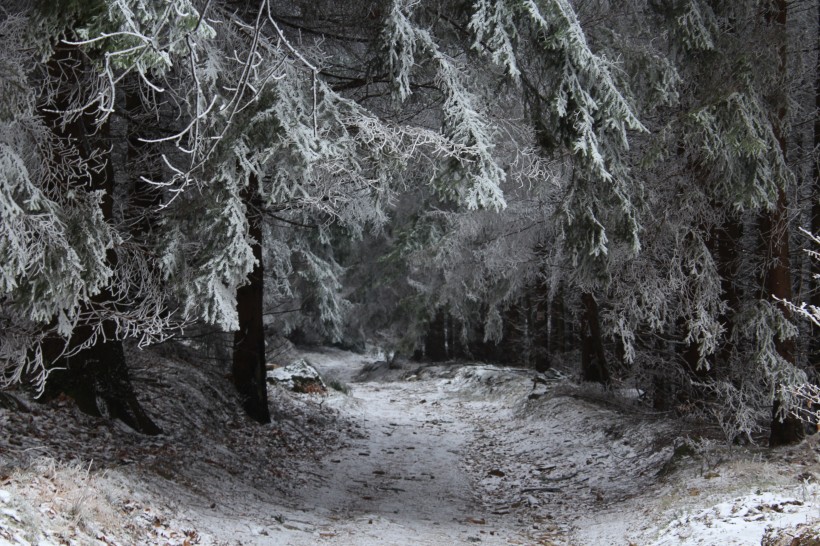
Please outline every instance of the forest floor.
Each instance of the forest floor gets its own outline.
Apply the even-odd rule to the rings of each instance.
[[[118,423],[83,415],[67,397],[41,405],[18,391],[0,397],[0,545],[120,544],[194,545],[406,545],[493,544],[546,545],[809,544],[808,535],[820,527],[820,444],[816,436],[790,449],[728,446],[698,424],[649,412],[630,397],[628,388],[614,393],[572,383],[561,374],[474,364],[421,365],[408,363],[394,370],[375,358],[332,349],[301,350],[288,356],[307,358],[331,383],[348,391],[329,390],[327,394],[295,394],[270,386],[273,424],[261,426],[242,416],[226,376],[212,363],[198,362],[182,348],[174,354],[145,351],[131,353],[133,379],[145,406],[165,432],[156,438],[137,435]]]

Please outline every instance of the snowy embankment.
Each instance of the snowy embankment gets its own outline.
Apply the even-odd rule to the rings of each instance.
[[[572,385],[560,375],[482,365],[417,366],[394,369],[363,356],[335,350],[299,352],[321,372],[328,386],[347,387],[348,393],[331,389],[325,394],[296,394],[271,386],[273,424],[259,427],[241,415],[227,379],[212,364],[195,366],[150,352],[135,354],[135,381],[149,410],[166,432],[157,438],[142,437],[112,423],[80,414],[69,399],[42,406],[18,394],[0,403],[0,544],[224,544],[267,545],[360,544],[589,544],[762,544],[791,544],[797,525],[815,522],[820,515],[817,499],[820,466],[815,442],[777,451],[724,447],[689,424],[652,415],[625,399]],[[776,541],[779,527],[789,530]]]

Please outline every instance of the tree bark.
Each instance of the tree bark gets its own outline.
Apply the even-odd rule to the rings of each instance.
[[[126,362],[122,341],[114,339],[113,325],[109,321],[102,327],[107,336],[112,336],[107,342],[99,338],[95,344],[71,357],[64,358],[56,364],[66,369],[51,374],[55,379],[49,386],[49,396],[62,392],[74,399],[79,409],[90,415],[107,417],[120,420],[135,431],[148,435],[157,435],[163,432],[146,413],[139,402],[133,389]],[[80,327],[80,331],[73,339],[74,343],[79,343],[81,335],[90,334],[89,327]]]
[[[814,160],[813,172],[812,215],[811,233],[816,235],[820,234],[820,160]],[[811,288],[810,303],[816,307],[820,308],[820,259],[811,259]],[[817,71],[815,79],[815,120],[813,126],[813,150],[820,150],[820,115],[816,115],[820,110],[820,70]],[[812,325],[813,334],[809,342],[810,361],[815,362],[815,372],[820,373],[820,336],[817,331],[817,326]],[[820,66],[820,48],[818,49],[816,66]],[[818,9],[818,34],[820,34],[820,9]]]
[[[531,332],[533,352],[533,365],[536,371],[540,372],[544,372],[551,368],[549,349],[550,347],[550,326],[549,299],[548,288],[545,282],[540,282],[535,285],[533,303],[531,306]]]
[[[768,244],[768,255],[772,263],[766,272],[764,284],[769,296],[788,301],[792,300],[792,292],[789,249],[788,216],[785,190],[780,189],[776,208],[762,220],[762,230]],[[782,405],[781,400],[776,396],[773,401],[771,427],[769,443],[772,447],[800,442],[804,435],[803,425],[799,419],[791,415],[781,419],[779,415]],[[795,344],[793,339],[781,340],[778,336],[775,340],[775,346],[779,355],[790,364],[795,364]],[[777,304],[786,319],[791,318],[791,312],[784,304]]]
[[[732,338],[734,327],[735,314],[740,307],[740,295],[737,284],[738,269],[739,268],[737,250],[743,231],[743,226],[738,218],[731,215],[715,235],[717,250],[717,265],[721,280],[721,291],[727,306],[726,310],[719,319],[726,329],[724,336],[725,340],[714,360],[714,376],[720,375],[720,367],[728,367],[731,356],[734,349]]]
[[[583,381],[595,382],[608,385],[611,379],[607,365],[602,336],[599,319],[599,313],[597,303],[592,293],[584,293],[581,298],[584,309],[581,328],[582,342],[582,377]]]
[[[465,353],[460,334],[461,322],[450,313],[448,311],[447,316],[447,349],[448,359],[459,359],[465,357]]]
[[[785,188],[780,187],[776,207],[765,217],[761,227],[768,246],[768,255],[770,263],[765,275],[764,285],[769,296],[790,302],[793,294],[791,280],[787,198]],[[773,401],[771,427],[769,443],[771,447],[795,443],[803,439],[804,431],[801,421],[790,414],[781,420],[779,416],[783,403],[776,394]],[[779,63],[778,70],[781,76],[785,76],[788,66],[786,35],[788,0],[771,0],[771,10],[767,15],[769,22],[774,24],[779,34],[778,44]],[[787,145],[783,127],[786,116],[786,106],[784,101],[778,109],[774,129],[783,157],[787,157]],[[791,364],[795,364],[795,345],[792,339],[783,340],[776,338],[776,349],[782,358]],[[791,314],[788,308],[782,304],[777,304],[786,319],[790,318]]]
[[[428,331],[425,340],[425,356],[428,361],[439,362],[447,360],[446,333],[446,329],[444,313],[441,309],[436,311],[434,316],[428,327]]]
[[[652,406],[655,411],[668,411],[672,406],[672,394],[669,379],[657,370],[656,370],[652,378]]]
[[[160,205],[162,196],[161,191],[154,185],[144,179],[159,179],[161,175],[161,167],[148,160],[146,152],[148,147],[144,139],[152,137],[145,131],[146,125],[152,120],[145,120],[145,110],[139,91],[138,76],[133,76],[125,90],[125,107],[128,119],[126,164],[130,184],[126,217],[132,237],[137,241],[143,243],[155,227],[152,215],[154,209]]]
[[[103,319],[95,344],[71,357],[63,358],[53,363],[56,368],[65,368],[51,375],[48,392],[52,394],[63,392],[73,397],[82,411],[97,416],[106,413],[109,417],[122,420],[126,425],[143,434],[156,435],[163,432],[143,410],[135,394],[127,368],[122,340],[118,339],[116,324],[110,319]],[[80,115],[72,122],[61,128],[56,114],[44,112],[43,117],[57,135],[71,141],[77,148],[84,159],[88,160],[93,154],[91,139],[100,140],[102,146],[107,146],[106,140],[110,127],[108,122],[98,130],[98,135],[93,137],[88,127],[91,122],[87,115]],[[101,161],[105,161],[103,168],[90,170],[90,190],[103,192],[101,207],[104,219],[111,221],[113,216],[114,169],[109,152]],[[74,46],[59,44],[47,66],[55,81],[60,81],[64,66],[74,66],[76,71],[81,71],[82,59]],[[69,347],[78,347],[89,339],[94,333],[94,324],[80,324],[75,329],[69,342]],[[92,308],[107,302],[113,297],[107,289],[91,299],[88,305]],[[64,95],[57,98],[56,110],[68,108],[68,98]],[[107,256],[110,266],[116,267],[117,258],[114,250],[109,250]]]
[[[565,310],[562,290],[559,288],[553,296],[551,302],[550,317],[551,329],[549,353],[551,356],[557,353],[564,353],[566,350],[566,341],[567,337],[566,330]]]
[[[261,217],[258,212],[260,208],[259,182],[256,177],[252,177],[248,188],[244,190],[249,226],[249,235],[254,241],[252,250],[257,263],[248,276],[247,283],[237,289],[237,307],[239,328],[234,335],[234,341],[232,371],[233,381],[241,398],[244,409],[250,417],[260,423],[265,424],[271,421],[268,404],[266,374],[265,341],[263,320],[264,276],[262,253],[262,235]]]

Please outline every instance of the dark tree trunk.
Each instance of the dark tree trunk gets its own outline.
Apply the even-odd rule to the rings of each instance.
[[[448,359],[455,359],[462,358],[465,356],[459,331],[461,327],[461,323],[452,314],[448,313],[447,316],[447,347]]]
[[[765,274],[764,286],[769,297],[790,301],[793,294],[791,281],[788,212],[786,190],[782,186],[779,191],[775,209],[766,215],[762,223],[761,229],[768,246],[768,256],[770,263]],[[776,395],[773,401],[770,437],[770,447],[795,443],[804,437],[804,428],[799,419],[790,414],[782,419],[778,416],[782,408],[782,402]],[[779,56],[778,70],[781,76],[785,76],[788,66],[788,52],[785,38],[788,5],[786,0],[771,0],[771,11],[766,16],[780,34],[777,44]],[[783,98],[778,109],[774,130],[784,158],[787,154],[786,136],[783,131],[786,115],[786,102]],[[795,364],[795,340],[782,340],[776,338],[776,348],[781,357],[791,364]],[[785,318],[790,318],[790,311],[784,304],[778,304]]]
[[[654,410],[661,411],[668,411],[672,406],[672,395],[669,381],[658,369],[652,379],[653,390],[652,393],[652,404]]]
[[[682,370],[685,374],[678,382],[670,381],[670,377],[656,378],[657,386],[667,399],[663,409],[670,409],[676,404],[683,407],[700,402],[709,395],[699,384],[708,383],[713,371],[714,359],[707,356],[705,360],[701,363],[700,352],[700,343],[696,342],[685,343],[681,342],[676,348],[679,357],[683,364]],[[677,320],[677,328],[682,340],[690,333],[684,317]],[[663,373],[662,366],[658,373]],[[656,409],[662,409],[659,404]]]
[[[154,226],[152,221],[154,209],[160,205],[162,194],[160,189],[144,179],[160,179],[161,167],[147,159],[147,145],[144,139],[152,137],[144,130],[153,120],[146,120],[145,110],[139,91],[138,76],[133,76],[125,90],[125,107],[128,118],[126,166],[130,180],[129,199],[126,215],[132,237],[140,243],[152,232]]]
[[[149,435],[157,435],[163,432],[144,411],[135,394],[130,379],[122,343],[118,340],[104,341],[100,338],[95,344],[73,356],[61,359],[57,364],[65,369],[51,373],[47,393],[49,397],[62,392],[73,398],[81,411],[91,415],[118,419],[136,431]],[[75,335],[75,340],[84,334],[90,334],[89,327],[80,327]],[[103,330],[109,330],[108,335],[114,335],[112,323],[106,323]]]
[[[566,343],[567,336],[566,330],[565,309],[563,299],[562,290],[560,289],[553,294],[550,307],[550,321],[551,333],[549,337],[549,355],[551,357],[557,353],[563,353],[567,350]]]
[[[725,340],[715,358],[715,369],[713,375],[720,375],[720,367],[728,367],[734,348],[732,340],[734,325],[735,314],[740,307],[740,295],[737,284],[737,280],[739,264],[737,250],[743,231],[743,226],[738,218],[731,216],[727,220],[723,227],[715,234],[717,239],[717,265],[721,280],[721,287],[723,298],[727,305],[727,310],[720,316],[720,321],[726,329],[724,336]]]
[[[700,344],[695,342],[681,344],[679,353],[684,363],[685,370],[691,379],[698,381],[705,379],[708,375],[707,368],[710,364],[700,365]],[[681,335],[685,338],[688,333],[688,329],[684,319],[680,319]]]
[[[75,399],[80,409],[93,415],[107,413],[110,417],[119,419],[138,432],[155,436],[163,431],[144,412],[135,395],[126,364],[122,340],[117,338],[117,327],[111,319],[104,319],[94,344],[70,357],[62,358],[52,364],[57,368],[66,368],[50,375],[49,393],[65,392]],[[110,128],[107,122],[93,137],[89,127],[92,121],[84,114],[62,128],[56,114],[46,112],[42,115],[56,134],[71,141],[84,159],[92,157],[92,139],[100,141],[101,147],[108,147],[107,137]],[[109,154],[97,161],[104,161],[103,168],[90,170],[90,190],[103,192],[101,207],[104,219],[111,221],[113,217],[114,173],[111,158]],[[83,62],[75,47],[61,44],[56,47],[53,57],[49,62],[49,71],[58,81],[65,66],[73,66],[78,72],[82,72]],[[75,348],[86,342],[93,334],[93,325],[81,325],[76,327],[69,342],[69,348]],[[110,290],[104,290],[88,303],[91,308],[104,304],[112,298]],[[110,266],[116,267],[117,258],[114,250],[109,250],[107,256]],[[57,111],[68,107],[68,98],[58,97]],[[75,82],[62,82],[71,85]],[[105,408],[98,407],[101,402]]]
[[[247,280],[248,282],[237,290],[237,306],[239,329],[235,332],[232,370],[233,382],[239,393],[246,413],[253,419],[263,424],[271,422],[268,404],[266,374],[265,341],[263,320],[264,282],[262,254],[262,232],[260,208],[259,180],[252,176],[251,185],[244,190],[248,212],[249,234],[254,240],[253,251],[256,263]]]
[[[446,332],[445,314],[442,309],[438,309],[428,327],[428,331],[425,340],[425,356],[427,360],[435,362],[447,361]]]
[[[540,372],[544,372],[550,369],[550,321],[548,288],[546,283],[537,283],[534,290],[534,302],[531,306],[530,321],[533,352],[533,365],[536,371]]]
[[[582,341],[582,380],[592,382],[597,382],[605,385],[610,383],[610,377],[607,365],[600,325],[597,302],[591,293],[584,293],[581,298],[584,309],[581,328]]]
[[[451,314],[447,312],[446,317],[446,346],[447,358],[450,359],[454,358],[454,348],[455,341],[453,333],[454,333],[454,329],[453,318]]]
[[[820,235],[820,161],[816,160],[813,167],[812,217],[812,223],[811,228],[812,234]],[[811,259],[812,287],[809,303],[820,309],[820,259]],[[820,150],[820,115],[816,114],[820,111],[820,70],[818,70],[815,79],[815,118],[813,129],[814,150]],[[818,335],[817,326],[812,326],[813,334],[809,342],[810,358],[815,364],[815,372],[820,376],[820,335]],[[818,33],[820,33],[820,9],[818,9]],[[817,62],[820,67],[820,48],[818,48]],[[814,250],[818,250],[815,246]]]
[[[494,347],[494,360],[499,363],[507,365],[526,365],[528,337],[528,310],[526,302],[519,302],[511,305],[502,313],[502,339]]]
[[[780,189],[776,209],[766,216],[761,223],[761,230],[768,244],[768,255],[772,263],[766,272],[764,285],[769,296],[788,301],[792,300],[792,293],[789,249],[788,215],[785,190]],[[773,400],[770,440],[771,447],[799,442],[804,437],[804,429],[800,420],[791,414],[781,419],[779,415],[782,406],[779,397]],[[793,339],[782,340],[776,337],[775,344],[778,354],[789,363],[795,364],[795,344]],[[779,303],[780,310],[787,319],[791,317],[790,309]]]

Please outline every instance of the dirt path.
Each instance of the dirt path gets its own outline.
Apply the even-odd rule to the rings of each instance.
[[[462,403],[443,389],[440,380],[351,383],[350,400],[343,401],[341,409],[360,423],[361,438],[353,439],[348,446],[327,457],[319,469],[311,469],[317,476],[298,493],[297,504],[308,513],[327,520],[320,535],[322,543],[333,544],[468,544],[472,543],[493,544],[523,543],[513,524],[502,516],[487,513],[476,494],[466,466],[467,446],[477,435],[479,414],[472,418],[462,410]],[[321,359],[315,354],[313,360],[326,376],[350,374],[350,368],[339,370],[333,367],[350,363]],[[310,539],[303,541],[295,539],[288,544],[310,544]]]
[[[408,367],[402,370],[373,369],[367,381],[357,381],[357,374],[373,360],[334,349],[303,354],[328,379],[337,378],[351,387],[348,395],[333,393],[321,402],[311,398],[314,410],[333,416],[338,426],[345,426],[342,446],[319,460],[307,459],[288,469],[286,494],[245,495],[240,491],[228,492],[233,515],[217,509],[212,524],[203,525],[204,512],[192,519],[198,529],[222,527],[212,534],[219,544],[316,546],[320,545],[520,545],[737,544],[759,544],[766,527],[776,521],[780,527],[805,521],[817,511],[809,494],[785,487],[762,465],[749,466],[746,471],[714,466],[706,457],[677,460],[679,476],[669,474],[678,423],[641,414],[641,407],[588,386],[586,390],[563,383],[559,375],[535,376],[533,371],[484,365]],[[760,473],[768,476],[773,494],[761,496]],[[676,506],[698,515],[670,522]],[[749,497],[743,480],[748,480],[756,494]],[[227,521],[233,521],[231,534],[224,532]]]
[[[218,366],[192,367],[189,362],[145,353],[135,376],[167,434],[146,438],[106,420],[87,417],[65,400],[48,407],[25,402],[23,411],[0,410],[0,480],[0,545],[63,544],[69,536],[72,544],[181,546],[462,545],[652,545],[759,544],[767,530],[817,522],[820,493],[820,439],[779,451],[721,446],[707,439],[687,441],[688,451],[674,454],[687,432],[680,422],[648,414],[635,400],[564,381],[558,372],[535,376],[533,371],[479,364],[414,367],[397,370],[371,366],[373,358],[328,348],[290,356],[308,358],[326,377],[350,385],[349,395],[333,391],[324,397],[273,390],[271,400],[274,422],[264,427],[248,421],[227,394],[233,389]],[[363,369],[368,369],[368,381],[356,380]]]

